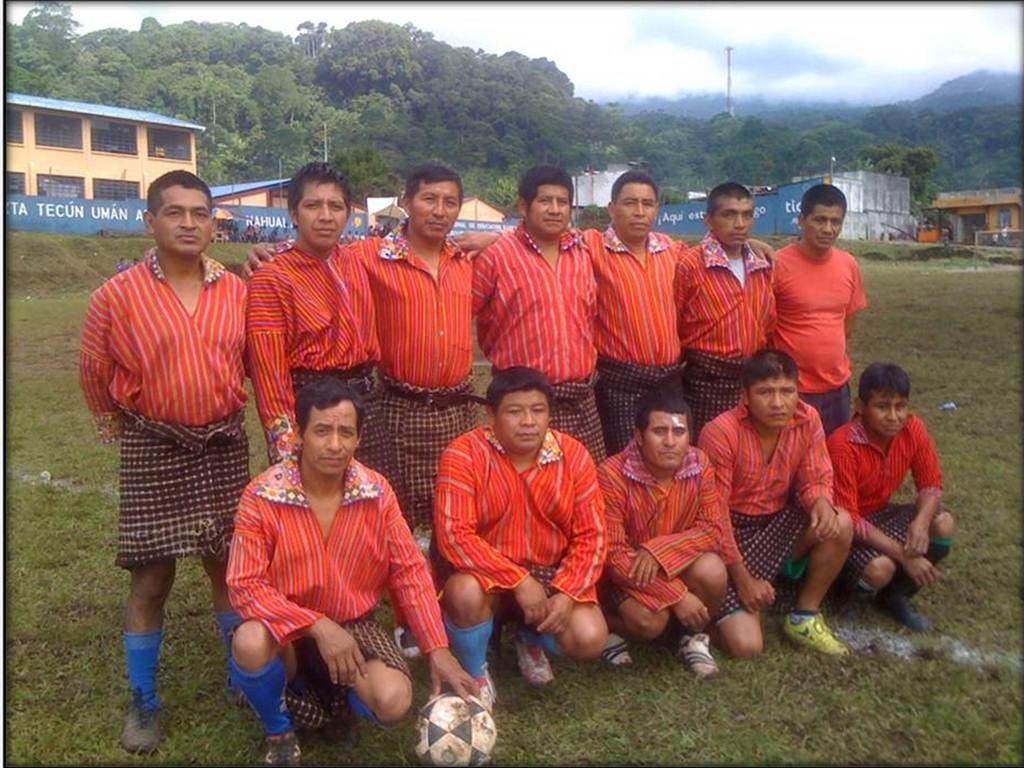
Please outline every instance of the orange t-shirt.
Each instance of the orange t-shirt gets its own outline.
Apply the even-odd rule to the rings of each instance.
[[[806,393],[822,393],[841,388],[851,376],[850,362],[846,352],[845,320],[868,305],[858,264],[850,253],[833,247],[824,259],[814,259],[805,254],[797,242],[778,250],[776,257],[774,282],[777,316],[777,326],[769,345],[790,355],[799,366],[799,390]]]

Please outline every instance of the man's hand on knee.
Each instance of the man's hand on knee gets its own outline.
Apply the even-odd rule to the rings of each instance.
[[[528,575],[514,590],[514,596],[524,614],[525,622],[530,625],[541,624],[547,615],[549,608],[547,596],[543,586],[532,575]]]
[[[357,676],[366,677],[366,663],[355,639],[350,633],[327,617],[322,617],[310,628],[309,633],[317,643],[318,650],[328,669],[332,682],[337,685],[353,685]]]
[[[560,592],[548,599],[548,612],[544,620],[536,626],[536,631],[543,634],[560,635],[568,626],[569,620],[575,603],[572,598]]]

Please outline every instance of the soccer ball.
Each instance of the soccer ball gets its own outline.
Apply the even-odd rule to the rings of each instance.
[[[471,696],[467,701],[451,693],[444,693],[430,700],[420,711],[420,716],[417,723],[418,739],[415,750],[421,762],[426,765],[441,766],[478,766],[486,764],[489,760],[496,740],[496,728],[491,715],[477,698]]]

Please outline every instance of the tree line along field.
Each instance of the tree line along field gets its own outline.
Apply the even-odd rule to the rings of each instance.
[[[914,637],[868,606],[854,605],[831,622],[860,649],[847,661],[808,656],[781,641],[777,618],[770,618],[764,655],[751,663],[720,659],[724,675],[710,684],[697,682],[664,646],[632,644],[634,666],[627,671],[557,660],[555,683],[539,692],[520,679],[508,641],[496,666],[498,743],[493,757],[498,764],[805,763],[1020,763],[1022,716],[1021,661],[1021,270],[970,251],[948,258],[913,260],[920,246],[846,242],[860,256],[870,305],[859,317],[851,348],[856,376],[871,361],[885,359],[903,364],[913,377],[912,407],[925,418],[940,450],[945,477],[945,500],[960,525],[941,580],[916,600],[939,628],[937,636]],[[246,763],[262,759],[261,732],[254,714],[226,703],[223,649],[199,563],[183,561],[169,604],[160,674],[166,738],[154,759],[128,757],[117,744],[127,694],[120,635],[127,576],[115,567],[117,450],[98,444],[77,381],[78,338],[89,293],[112,274],[117,260],[137,256],[150,244],[145,238],[107,239],[9,232],[6,253],[6,555],[6,760],[13,764]],[[319,735],[300,736],[305,763],[400,764],[415,763],[412,719],[391,731],[362,727],[358,744],[334,743]],[[267,464],[253,404],[246,413],[253,473]],[[229,264],[239,265],[248,246],[217,244],[209,253]],[[415,661],[416,705],[427,701],[426,666]],[[938,411],[949,400],[957,410]]]

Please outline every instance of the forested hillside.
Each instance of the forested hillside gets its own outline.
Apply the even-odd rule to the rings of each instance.
[[[69,6],[52,3],[32,10],[21,25],[7,24],[7,91],[150,110],[204,124],[199,157],[201,174],[213,184],[286,176],[304,161],[322,156],[326,136],[329,156],[351,174],[357,194],[394,193],[397,178],[410,166],[429,157],[446,161],[463,172],[468,190],[507,208],[514,203],[517,172],[538,161],[554,161],[575,170],[626,160],[644,160],[671,200],[731,177],[752,184],[786,182],[791,176],[826,172],[833,155],[838,169],[872,168],[912,174],[916,196],[921,202],[938,189],[1020,185],[1020,105],[971,107],[940,112],[904,104],[866,109],[810,110],[801,116],[785,112],[754,117],[696,119],[660,112],[626,115],[621,108],[576,98],[571,81],[550,60],[452,47],[415,28],[374,21],[358,22],[339,30],[311,21],[298,25],[295,38],[242,24],[187,23],[164,27],[148,18],[138,31],[111,29],[79,35]]]

